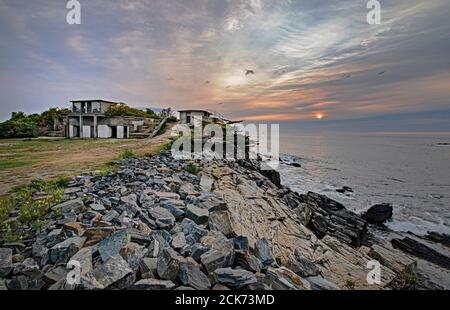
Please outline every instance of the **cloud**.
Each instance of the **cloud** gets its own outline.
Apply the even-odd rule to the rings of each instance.
[[[354,1],[284,0],[275,1],[263,0],[167,0],[88,1],[82,3],[83,25],[71,27],[65,23],[66,8],[53,0],[38,0],[31,2],[0,0],[0,65],[1,71],[0,100],[9,104],[3,107],[1,117],[6,117],[16,106],[26,111],[36,111],[36,98],[42,98],[38,108],[64,103],[71,99],[91,96],[124,101],[136,106],[170,106],[174,108],[201,107],[218,110],[230,117],[258,120],[304,120],[319,112],[326,113],[328,119],[338,120],[443,109],[448,107],[450,72],[450,35],[449,8],[446,0],[427,1],[411,0],[382,3],[382,25],[374,26],[366,24],[366,5]],[[15,83],[25,85],[28,91],[22,91]],[[253,70],[255,75],[245,75],[246,70]]]

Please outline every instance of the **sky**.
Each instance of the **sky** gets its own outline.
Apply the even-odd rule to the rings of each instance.
[[[403,0],[381,1],[381,25],[369,25],[366,20],[367,13],[366,0],[91,0],[81,0],[81,25],[69,25],[66,21],[66,0],[0,0],[0,119],[6,119],[12,111],[38,112],[51,107],[68,107],[70,99],[102,99],[125,102],[134,107],[170,107],[174,109],[203,108],[218,112],[230,118],[261,122],[266,121],[311,124],[312,128],[328,126],[350,130],[374,128],[392,131],[450,131],[450,0]],[[322,121],[317,119],[318,113],[323,115]]]

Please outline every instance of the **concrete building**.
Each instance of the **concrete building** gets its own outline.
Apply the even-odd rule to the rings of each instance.
[[[204,110],[179,110],[180,116],[180,124],[196,125],[201,125],[200,120],[204,122],[208,122],[212,121],[212,113],[208,111]]]
[[[68,115],[66,122],[66,136],[70,138],[114,138],[118,139],[135,138],[144,138],[151,135],[153,129],[159,124],[159,120],[147,118],[123,116],[113,117],[107,117],[106,112],[112,107],[120,103],[97,99],[99,100],[83,100],[71,101],[72,105],[72,113]]]

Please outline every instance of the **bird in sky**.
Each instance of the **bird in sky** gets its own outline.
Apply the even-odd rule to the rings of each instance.
[[[380,76],[386,73],[386,71],[382,71],[377,74]]]
[[[346,79],[350,78],[353,76],[349,74],[347,75],[346,75],[342,78]]]
[[[209,84],[211,82],[209,81],[205,81],[205,84]]]
[[[218,103],[218,105],[223,105],[223,102],[219,102],[221,103]]]
[[[256,73],[252,70],[246,70],[246,74],[245,75],[247,76],[251,74],[253,75]]]

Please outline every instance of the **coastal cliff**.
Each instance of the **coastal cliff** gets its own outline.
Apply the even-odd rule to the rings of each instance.
[[[311,193],[300,195],[281,185],[276,171],[261,171],[259,162],[250,160],[234,162],[221,161],[192,163],[174,160],[168,152],[145,158],[132,158],[117,162],[119,170],[105,175],[90,173],[76,177],[65,190],[63,202],[57,205],[45,216],[46,224],[28,238],[20,242],[0,244],[0,287],[6,289],[48,289],[52,290],[71,289],[218,289],[254,289],[258,290],[275,289],[288,290],[405,288],[412,285],[417,259],[401,251],[402,247],[414,248],[414,244],[397,241],[392,244],[373,235],[370,226],[364,218],[347,210],[344,206],[322,195]],[[376,259],[381,265],[381,278],[379,284],[368,284],[367,277],[370,270],[368,263]],[[443,266],[448,262],[448,257],[438,257]]]

